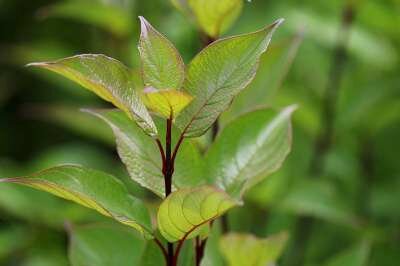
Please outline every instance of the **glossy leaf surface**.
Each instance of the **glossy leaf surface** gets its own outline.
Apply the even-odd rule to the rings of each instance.
[[[189,239],[198,235],[210,221],[217,218],[231,208],[238,204],[236,201],[231,198],[224,192],[213,187],[207,186],[203,186],[190,189],[182,189],[172,193],[163,201],[158,210],[157,219],[160,232],[168,241],[173,242],[178,241],[184,238]]]
[[[262,109],[243,115],[226,126],[210,149],[206,156],[208,171],[207,176],[211,182],[216,184],[234,197],[241,197],[246,190],[259,182],[268,175],[279,169],[289,152],[291,147],[291,125],[290,121],[291,115],[295,108],[294,106],[290,106],[279,112],[269,109]]]
[[[151,237],[152,231],[149,214],[142,201],[129,195],[124,185],[117,179],[109,174],[75,165],[65,165],[48,169],[26,177],[21,177],[0,179],[0,182],[4,182],[15,183],[35,188],[36,189],[48,192],[62,198],[73,201],[88,208],[93,209],[102,214],[134,228],[140,232],[146,237]]]
[[[219,40],[213,43],[201,51],[191,62],[188,67],[186,78],[184,84],[184,90],[194,98],[190,105],[181,112],[176,121],[177,125],[187,137],[194,137],[202,135],[213,123],[218,117],[229,105],[235,96],[248,85],[253,78],[257,70],[259,57],[265,52],[271,39],[274,30],[281,24],[282,20],[278,20],[273,24],[255,32]]]
[[[129,69],[120,62],[104,55],[88,54],[84,54],[66,58],[52,62],[46,62],[34,63],[27,65],[44,68],[53,71],[66,77],[76,82],[99,96],[103,99],[112,103],[117,107],[127,113],[129,117],[136,121],[141,128],[148,134],[153,137],[157,135],[157,130],[151,117],[136,91],[135,91],[133,75],[130,73]]]
[[[143,79],[146,86],[150,86],[159,89],[180,89],[183,83],[185,70],[183,61],[179,53],[171,42],[154,28],[147,20],[142,17],[139,17],[141,22],[141,34],[139,44],[139,49],[142,65],[142,69]]]

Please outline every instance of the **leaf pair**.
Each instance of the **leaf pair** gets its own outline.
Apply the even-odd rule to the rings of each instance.
[[[61,74],[87,88],[125,112],[132,119],[149,135],[156,138],[158,133],[157,129],[142,99],[147,103],[147,107],[164,117],[176,117],[176,124],[186,137],[196,137],[202,135],[228,106],[236,95],[247,86],[254,76],[258,65],[259,58],[266,50],[275,29],[282,23],[281,19],[259,31],[220,40],[207,47],[195,57],[189,65],[185,74],[183,62],[179,54],[171,43],[151,26],[145,19],[141,17],[142,29],[139,50],[141,55],[143,78],[145,85],[150,88],[143,92],[135,92],[133,75],[123,64],[118,61],[102,55],[82,55],[46,63],[34,63],[29,65],[46,68]]]
[[[113,176],[101,172],[75,165],[66,165],[48,169],[28,177],[20,177],[4,179],[0,179],[1,182],[15,183],[35,188],[74,202],[96,211],[121,223],[132,227],[139,231],[145,238],[149,239],[153,238],[153,232],[148,211],[142,201],[130,195],[123,184]],[[201,186],[191,189],[182,189],[171,194],[160,206],[157,217],[159,229],[164,237],[171,241],[177,241],[189,235],[193,237],[199,234],[200,230],[194,231],[200,226],[218,217],[237,204],[224,192],[208,186]]]

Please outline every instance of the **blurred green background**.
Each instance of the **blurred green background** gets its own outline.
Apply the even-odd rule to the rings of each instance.
[[[268,178],[249,193],[245,207],[229,212],[229,229],[263,236],[283,230],[289,230],[290,242],[278,265],[371,266],[397,266],[400,262],[400,100],[400,4],[399,0],[339,1],[288,0],[284,1],[252,0],[245,3],[242,14],[225,36],[257,30],[281,17],[287,19],[275,34],[269,49],[260,62],[260,69],[254,81],[233,103],[232,107],[220,118],[222,125],[244,112],[261,105],[277,107],[297,103],[299,108],[294,117],[292,152],[282,169]],[[0,0],[0,177],[21,176],[61,163],[77,163],[114,174],[122,179],[132,191],[146,197],[147,193],[130,181],[116,153],[111,132],[101,121],[79,112],[79,108],[105,106],[97,97],[63,78],[51,73],[24,67],[28,62],[53,60],[81,53],[103,53],[118,59],[137,71],[139,66],[137,43],[139,36],[138,15],[144,16],[176,45],[186,63],[202,48],[201,36],[195,26],[166,0],[34,0]],[[92,212],[41,192],[8,184],[0,184],[0,265],[47,266],[67,265],[68,224],[84,224],[104,219]]]

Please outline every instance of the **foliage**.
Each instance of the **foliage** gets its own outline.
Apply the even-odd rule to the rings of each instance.
[[[150,0],[44,0],[38,1],[0,0],[1,46],[3,51],[0,62],[0,178],[4,178],[0,184],[0,265],[34,266],[71,265],[163,265],[167,256],[169,264],[213,266],[234,265],[304,265],[395,266],[399,260],[398,225],[400,220],[397,152],[399,129],[398,81],[400,36],[396,3],[392,1],[280,1]],[[276,30],[281,21],[276,16],[285,16],[285,23]],[[42,62],[27,68],[20,67],[30,62]]]

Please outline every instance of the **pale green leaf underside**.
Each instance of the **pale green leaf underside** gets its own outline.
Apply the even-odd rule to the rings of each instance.
[[[94,54],[84,54],[66,58],[52,62],[31,63],[27,66],[36,66],[50,70],[62,75],[69,79],[73,80],[87,89],[93,92],[103,99],[112,103],[117,107],[122,110],[140,126],[148,134],[154,138],[157,134],[157,130],[153,121],[149,113],[135,90],[133,77],[128,68],[118,61],[104,55]]]
[[[153,241],[146,241],[127,228],[111,224],[94,224],[96,225],[77,226],[73,226],[70,230],[69,258],[72,266],[111,266],[132,265],[143,266],[142,259],[144,255],[151,249],[157,248]],[[154,263],[159,263],[153,265],[162,265],[164,259],[161,252],[157,249],[150,260]]]
[[[228,263],[228,266],[241,266],[245,265],[254,266],[263,266],[270,265],[278,259],[282,252],[289,236],[285,233],[282,233],[265,238],[258,238],[249,234],[229,233],[221,238],[220,243],[220,250]]]
[[[150,190],[162,198],[165,196],[164,179],[162,172],[162,163],[159,150],[155,141],[144,134],[142,130],[136,125],[123,113],[117,110],[84,110],[104,120],[112,129],[116,138],[118,152],[121,159],[126,166],[131,178],[142,186]],[[175,190],[178,188],[189,187],[200,184],[203,178],[202,171],[203,169],[201,157],[194,145],[189,142],[183,142],[176,159],[174,176],[172,189]],[[164,129],[160,125],[160,136],[163,137],[164,133]],[[176,142],[177,134],[173,134],[173,141]]]
[[[216,140],[206,155],[206,163],[208,166],[208,170],[207,176],[210,182],[220,187],[234,197],[240,198],[245,191],[259,182],[268,175],[279,169],[289,152],[291,147],[291,124],[290,120],[292,112],[295,110],[295,106],[290,106],[279,112],[269,109],[262,109],[243,115],[226,126]]]
[[[218,117],[229,105],[235,96],[249,84],[255,75],[258,65],[259,58],[266,50],[275,29],[280,25],[283,20],[278,20],[273,24],[255,32],[219,40],[213,43],[201,51],[191,62],[188,67],[183,89],[190,95],[194,97],[193,101],[181,113],[176,120],[176,124],[184,133],[185,137],[194,137],[202,135],[213,123]]]
[[[88,208],[93,209],[104,215],[112,218],[120,222],[136,229],[147,238],[152,238],[152,229],[148,211],[142,202],[138,199],[130,195],[124,185],[117,179],[109,174],[75,165],[64,165],[45,170],[29,176],[12,178],[0,179],[0,182],[4,182],[15,183],[35,188],[36,189],[48,192],[62,198],[73,201]]]
[[[225,192],[210,186],[201,186],[189,189],[182,189],[172,193],[163,201],[159,208],[157,216],[158,226],[161,233],[168,241],[173,242],[183,239],[189,239],[195,237],[201,233],[203,226],[207,226],[208,222],[220,216],[228,210],[239,203],[228,196]]]
[[[142,69],[143,79],[146,86],[150,86],[159,89],[181,89],[183,83],[185,70],[183,61],[179,53],[171,42],[154,28],[151,24],[142,17],[139,17],[141,22],[141,34],[139,42],[139,49],[142,65]]]
[[[217,0],[219,1],[211,0],[187,0],[190,7],[192,11],[195,16],[197,22],[202,30],[208,35],[215,38],[219,36],[223,33],[230,27],[240,14],[243,6],[243,0]]]

